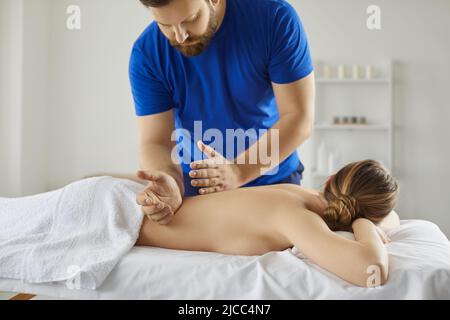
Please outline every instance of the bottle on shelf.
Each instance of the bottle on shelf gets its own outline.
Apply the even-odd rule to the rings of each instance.
[[[335,152],[330,152],[329,156],[328,157],[328,174],[330,175],[334,174],[338,171],[339,171],[341,166],[341,162],[340,158],[339,153]]]
[[[341,123],[341,118],[339,117],[334,117],[333,120],[333,124],[336,125],[340,125]]]
[[[346,71],[345,65],[342,65],[342,64],[338,66],[338,76],[339,80],[344,80],[346,76],[346,74],[345,69]]]
[[[367,118],[365,117],[360,117],[359,122],[361,125],[367,125],[368,123]]]
[[[327,172],[328,166],[328,162],[327,147],[324,141],[321,141],[317,153],[317,171],[320,173]]]
[[[320,76],[324,79],[330,79],[332,76],[332,70],[330,65],[324,64],[322,66],[322,72]]]

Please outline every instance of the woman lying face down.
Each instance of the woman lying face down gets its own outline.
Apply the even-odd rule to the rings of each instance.
[[[385,247],[386,239],[383,229],[394,227],[399,224],[398,217],[393,210],[396,204],[399,190],[398,183],[378,161],[368,160],[349,164],[328,179],[322,193],[291,184],[238,189],[199,197],[187,198],[170,224],[162,225],[145,218],[136,245],[182,250],[214,252],[233,255],[261,255],[273,251],[282,251],[295,246],[307,257],[318,265],[345,280],[359,286],[370,287],[384,284],[388,278],[388,255]],[[348,240],[333,231],[352,231],[356,240]]]
[[[323,195],[328,205],[321,215],[332,231],[351,231],[352,222],[359,218],[366,218],[379,226],[393,210],[396,204],[399,191],[399,187],[397,182],[379,162],[371,160],[359,162],[348,165],[342,169],[335,175],[329,178],[325,186]]]

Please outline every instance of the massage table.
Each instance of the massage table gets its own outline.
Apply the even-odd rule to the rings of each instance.
[[[30,299],[37,295],[59,299],[88,299],[101,300],[106,299],[121,300],[125,299],[150,300],[173,299],[177,300],[262,299],[320,299],[338,300],[343,299],[450,299],[450,242],[438,227],[432,222],[421,220],[401,220],[401,226],[387,233],[393,242],[386,246],[389,253],[390,269],[389,280],[384,286],[376,288],[363,288],[352,285],[334,275],[301,256],[293,248],[280,252],[271,252],[261,256],[231,256],[213,253],[181,251],[149,247],[135,247],[122,258],[100,288],[94,291],[69,289],[67,285],[59,283],[39,284],[26,284],[16,280],[0,279],[0,291],[22,293],[16,299]]]

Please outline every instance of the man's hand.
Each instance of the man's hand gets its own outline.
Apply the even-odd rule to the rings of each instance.
[[[218,153],[212,148],[199,141],[198,143],[198,147],[202,152],[208,156],[208,159],[194,162],[190,165],[191,170],[189,175],[192,178],[191,185],[195,187],[201,187],[199,194],[203,195],[236,189],[242,185],[241,180],[241,173],[238,165],[231,162]]]
[[[141,179],[145,180],[149,182],[145,190],[137,195],[137,203],[142,206],[142,212],[150,219],[162,225],[165,225],[171,222],[174,216],[182,204],[182,195],[176,180],[171,176],[163,172],[138,171],[137,176]]]

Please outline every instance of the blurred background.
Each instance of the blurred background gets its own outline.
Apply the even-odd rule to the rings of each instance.
[[[350,161],[372,158],[382,161],[400,181],[401,195],[397,210],[402,219],[423,219],[435,222],[450,237],[450,127],[449,79],[450,73],[450,1],[446,0],[289,0],[300,15],[308,35],[317,75],[317,102],[315,136],[297,150],[306,168],[303,182],[306,187],[320,188],[326,176]],[[138,168],[138,130],[128,78],[128,63],[132,44],[152,19],[150,13],[136,0],[0,0],[0,197],[20,197],[53,190],[89,175],[104,172],[133,174]],[[367,8],[375,3],[381,10],[381,30],[369,30],[366,23],[368,18]],[[68,8],[71,4],[81,8],[81,30],[67,29]]]

